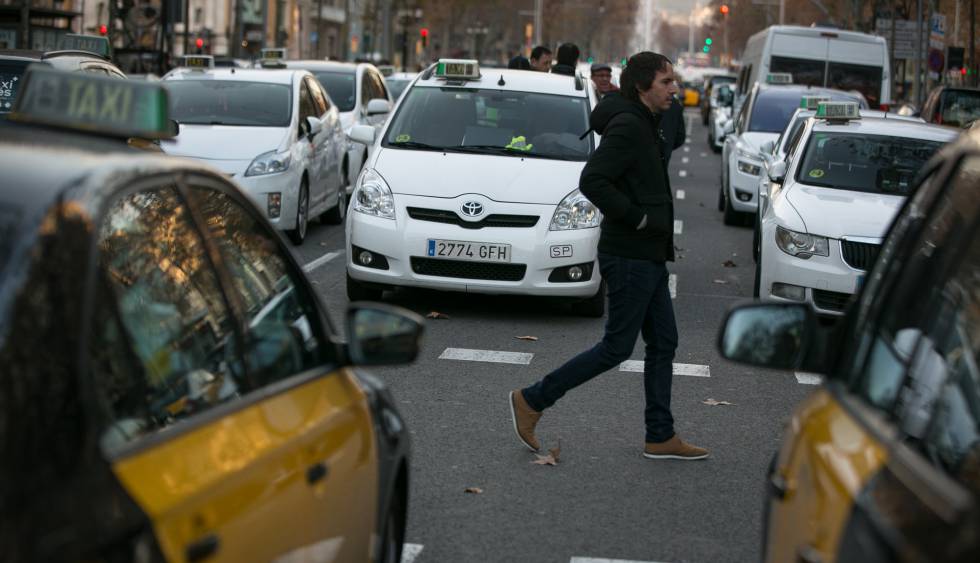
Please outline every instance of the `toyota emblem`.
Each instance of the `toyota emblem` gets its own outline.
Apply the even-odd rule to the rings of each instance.
[[[469,217],[477,217],[483,214],[484,210],[484,206],[480,203],[475,201],[469,201],[464,203],[463,203],[461,209],[463,214]]]

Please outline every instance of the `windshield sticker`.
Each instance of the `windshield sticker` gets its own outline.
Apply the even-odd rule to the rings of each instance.
[[[814,178],[818,179],[823,177],[825,173],[822,169],[814,169],[809,171],[808,175],[812,178]]]
[[[509,144],[504,148],[512,150],[518,150],[527,152],[532,150],[534,144],[527,144],[525,136],[517,136],[512,138]]]
[[[407,134],[401,134],[397,136],[396,135],[395,142],[398,143],[405,143],[410,141],[411,140],[411,136]]]

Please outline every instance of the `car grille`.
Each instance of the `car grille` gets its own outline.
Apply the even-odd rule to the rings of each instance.
[[[841,240],[841,249],[844,262],[853,268],[866,271],[869,270],[874,263],[880,249],[880,245],[843,240]]]
[[[407,210],[410,217],[416,220],[452,224],[469,229],[480,229],[486,227],[530,228],[535,226],[539,220],[539,216],[495,214],[489,215],[480,221],[473,222],[463,220],[457,213],[447,210],[408,207]]]
[[[825,310],[837,311],[842,312],[846,307],[848,302],[852,296],[852,294],[829,291],[825,290],[813,289],[813,297],[815,305],[819,308]]]
[[[412,256],[411,262],[413,272],[422,275],[468,279],[503,281],[519,281],[524,278],[527,266],[523,264],[492,263],[437,259]]]

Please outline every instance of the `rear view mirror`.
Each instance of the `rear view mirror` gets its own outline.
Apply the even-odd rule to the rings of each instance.
[[[418,355],[424,322],[420,316],[408,310],[383,304],[358,302],[351,305],[347,312],[348,348],[348,356],[352,365],[392,365],[412,362]]]
[[[773,163],[769,166],[768,175],[771,182],[778,183],[782,183],[785,178],[787,170],[787,165],[785,161],[781,160]]]
[[[311,139],[317,135],[321,132],[323,128],[322,124],[319,120],[312,116],[308,116],[306,119],[306,127],[307,133]]]
[[[376,130],[374,127],[367,125],[354,125],[348,134],[348,137],[355,142],[367,145],[371,145],[375,142]]]
[[[368,102],[366,110],[366,114],[370,116],[389,113],[391,110],[391,105],[389,101],[385,99],[373,99]]]
[[[798,368],[802,363],[807,350],[814,324],[812,313],[807,305],[792,303],[755,303],[737,307],[728,314],[719,337],[718,346],[722,356],[727,359],[756,366],[783,369]]]

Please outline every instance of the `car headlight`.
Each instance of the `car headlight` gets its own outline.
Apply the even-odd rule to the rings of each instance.
[[[777,226],[775,236],[777,246],[783,251],[790,255],[805,259],[809,259],[812,255],[829,256],[829,242],[826,237],[796,232]]]
[[[257,156],[246,170],[245,176],[253,176],[277,173],[287,170],[290,164],[290,152],[286,151],[281,153],[274,151],[270,151]]]
[[[743,173],[755,176],[759,175],[761,171],[761,166],[742,160],[738,160],[737,166],[739,171]]]
[[[352,210],[365,214],[395,220],[393,195],[385,180],[373,169],[365,169],[358,178],[352,198]]]
[[[581,193],[579,189],[575,189],[565,197],[557,207],[550,224],[549,230],[554,231],[593,228],[598,227],[601,219],[601,215],[598,209]]]

